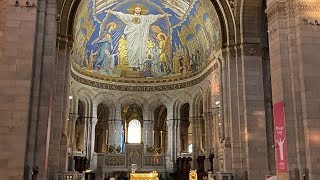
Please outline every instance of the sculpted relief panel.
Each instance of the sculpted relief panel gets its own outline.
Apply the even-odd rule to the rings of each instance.
[[[221,45],[221,29],[217,14],[209,0],[176,0],[178,1],[164,0],[83,0],[79,6],[76,16],[74,26],[74,41],[72,54],[73,68],[84,75],[91,74],[91,76],[100,75],[110,78],[153,78],[174,77],[195,74],[200,71],[214,59],[213,53],[217,51]]]

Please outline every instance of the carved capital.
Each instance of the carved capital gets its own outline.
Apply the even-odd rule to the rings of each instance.
[[[69,113],[69,115],[68,120],[71,121],[75,122],[79,116],[78,114],[73,113]]]
[[[210,121],[213,117],[212,113],[210,112],[206,113],[205,113],[202,115],[205,121]]]
[[[262,56],[262,51],[260,45],[261,44],[243,44],[239,47],[241,47],[242,54],[245,56]]]
[[[71,51],[69,50],[71,50],[73,45],[73,41],[69,38],[64,36],[57,36],[57,42],[56,44],[58,49],[65,50]]]
[[[235,58],[236,56],[236,49],[233,47],[229,47],[226,49],[229,55],[229,58]]]

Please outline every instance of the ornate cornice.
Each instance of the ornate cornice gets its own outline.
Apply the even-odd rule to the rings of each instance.
[[[297,2],[295,6],[296,6],[299,11],[298,15],[316,15],[320,16],[320,4],[319,0],[318,2],[306,2],[301,0]]]
[[[268,4],[268,7],[266,11],[267,12],[268,20],[271,21],[274,19],[284,19],[297,16],[307,16],[305,15],[312,16],[320,16],[320,2],[307,2],[300,0],[301,1],[292,2],[280,1],[276,1],[272,3]]]
[[[97,80],[91,79],[81,76],[80,76],[73,71],[71,73],[71,77],[76,81],[82,84],[102,89],[116,90],[119,91],[136,91],[141,92],[164,91],[175,90],[190,87],[200,83],[204,80],[218,68],[218,64],[215,62],[207,71],[200,76],[194,79],[188,81],[182,82],[178,82],[173,84],[161,85],[142,85],[122,84],[118,84],[110,82],[101,82]]]
[[[266,10],[267,16],[269,21],[270,21],[276,17],[280,18],[284,18],[287,17],[287,7],[285,2],[275,2],[271,4],[270,3]]]

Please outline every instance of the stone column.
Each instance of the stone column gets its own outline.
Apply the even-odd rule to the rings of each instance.
[[[89,150],[90,146],[90,126],[91,128],[90,123],[90,118],[88,117],[83,117],[84,123],[84,140],[83,138],[84,144],[84,154],[86,155],[87,159],[89,159],[90,153],[91,151]]]
[[[89,162],[91,162],[90,165],[90,167],[92,167],[92,163],[91,165],[93,159],[93,155],[95,152],[94,153],[95,141],[95,130],[98,120],[97,118],[93,117],[91,117],[90,120],[90,151]]]
[[[213,126],[211,126],[211,122],[213,118],[211,113],[204,113],[203,116],[205,124],[205,156],[206,157],[205,164],[205,170],[208,171],[206,170],[210,169],[210,164],[209,157],[212,152],[211,151],[211,147],[213,147],[213,144],[211,144],[213,136],[211,133],[211,128],[212,130]]]
[[[286,134],[284,146],[286,146],[287,151],[284,156],[287,156],[288,170],[281,173],[277,172],[277,179],[281,180],[288,179],[300,179],[308,177],[310,179],[320,179],[320,167],[318,159],[320,158],[320,141],[315,138],[319,136],[320,123],[319,122],[320,117],[319,108],[319,97],[320,87],[318,82],[320,78],[319,73],[320,66],[319,61],[320,55],[319,50],[320,46],[318,42],[320,33],[320,5],[318,0],[295,0],[289,1],[269,0],[267,3],[268,25],[270,52],[270,65],[272,85],[272,96],[273,104],[284,102],[284,108],[283,110],[284,116]],[[275,152],[279,153],[277,144],[275,144]]]
[[[198,141],[199,139],[197,138],[199,137],[197,134],[197,126],[200,126],[197,123],[197,121],[198,119],[194,117],[189,117],[189,121],[191,122],[192,130],[192,160],[193,164],[192,162],[193,169],[197,169],[197,164],[196,160],[198,156],[199,148],[198,143],[199,145]]]
[[[21,58],[16,58],[16,55],[2,59],[17,59],[20,63],[16,64],[14,68],[20,70],[20,73],[10,72],[14,75],[17,75],[17,82],[19,81],[24,82],[22,87],[18,82],[13,90],[20,90],[22,94],[31,90],[30,102],[26,103],[30,109],[26,112],[29,112],[29,116],[25,115],[28,119],[26,144],[25,159],[20,162],[25,162],[25,170],[24,179],[30,179],[32,175],[32,170],[38,169],[37,179],[46,179],[55,173],[53,172],[48,175],[50,160],[52,160],[49,155],[50,153],[50,140],[52,125],[57,122],[52,121],[54,109],[54,76],[55,70],[56,52],[57,21],[55,21],[56,17],[56,1],[43,1],[41,0],[37,2],[37,8],[30,9],[30,15],[24,12],[28,10],[21,7],[14,7],[8,4],[7,7],[11,7],[16,9],[7,9],[9,16],[11,11],[14,15],[10,18],[14,19],[19,8],[22,16],[15,20],[19,21],[23,18],[28,18],[31,24],[36,15],[36,27],[26,22],[26,26],[20,29],[23,34],[15,34],[14,37],[19,37],[19,45],[13,40],[11,44],[10,52],[18,52],[23,51],[28,52],[19,56],[28,56],[30,48],[23,45],[33,46],[32,70],[27,68],[29,64]],[[33,40],[24,37],[26,36],[33,37],[32,31],[28,32],[22,31],[29,26],[35,27],[36,34],[34,39],[34,45],[24,43],[23,41],[31,43]],[[32,72],[32,80],[30,84],[27,82],[29,75],[27,72]],[[11,176],[19,179],[23,179],[15,174]],[[9,129],[7,130],[14,134],[15,130]],[[15,149],[21,146],[16,146],[12,149],[13,153]],[[28,98],[21,95],[21,98],[29,99]],[[25,86],[29,89],[24,92]],[[20,47],[20,49],[13,50],[18,47]],[[22,103],[21,104],[14,107],[20,107]],[[25,62],[25,67],[18,64],[23,65]],[[16,168],[15,172],[20,170]],[[17,94],[16,96],[11,98],[17,98]],[[17,153],[21,155],[25,153]],[[16,155],[12,154],[12,158]],[[7,89],[9,92],[11,89]],[[18,132],[24,132],[22,130]]]
[[[79,116],[76,114],[70,114],[69,117],[69,123],[71,124],[70,133],[69,131],[70,135],[70,141],[69,148],[71,148],[71,153],[69,158],[71,158],[71,171],[73,171],[75,167],[74,164],[73,155],[75,148],[75,141],[76,143],[75,136],[75,130],[76,122]]]
[[[116,146],[120,145],[121,146],[122,146],[121,141],[122,137],[121,136],[124,132],[123,133],[122,122],[121,120],[115,120],[114,123],[114,127],[115,131],[114,138]]]
[[[167,135],[167,139],[168,143],[167,147],[166,162],[167,171],[169,172],[173,172],[173,166],[174,160],[173,151],[174,153],[173,148],[175,143],[174,140],[174,120],[172,119],[168,119],[167,122],[167,131],[168,129]]]
[[[145,147],[148,146],[152,146],[153,138],[154,122],[153,122],[150,120],[144,120],[143,132],[141,133],[143,133],[143,137],[142,142],[143,142]]]
[[[182,123],[181,119],[177,119],[176,122],[176,129],[175,127],[176,131],[176,152],[175,157],[178,157],[179,153],[180,155],[182,150],[181,145],[181,129]]]

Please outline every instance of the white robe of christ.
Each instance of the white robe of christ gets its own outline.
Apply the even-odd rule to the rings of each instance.
[[[162,16],[160,15],[137,15],[125,14],[121,12],[114,12],[115,15],[126,24],[126,26],[124,30],[124,34],[126,35],[128,55],[128,61],[129,67],[138,67],[142,66],[142,65],[146,59],[146,48],[149,36],[150,25],[156,21]]]

